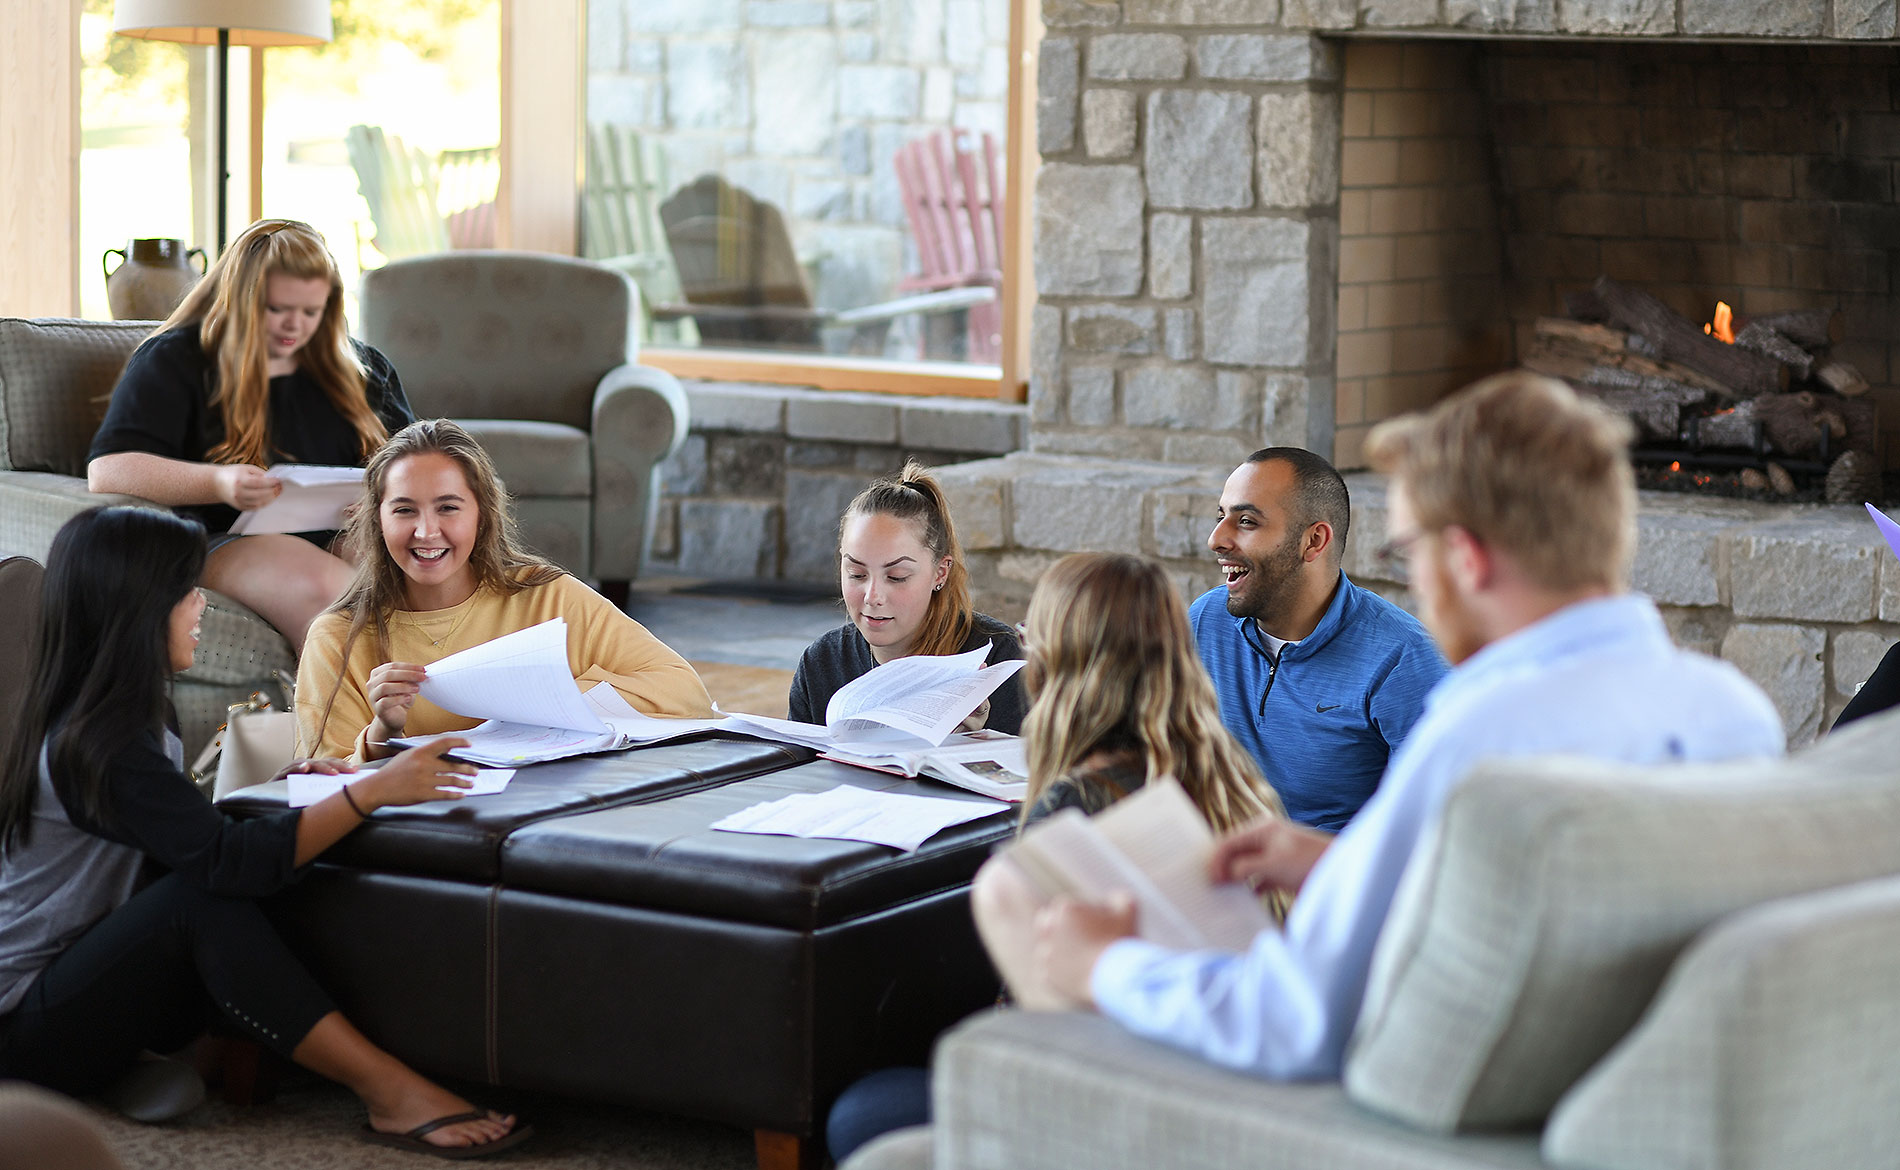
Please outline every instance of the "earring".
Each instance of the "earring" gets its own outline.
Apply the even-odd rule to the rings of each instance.
[[[933,592],[941,591],[943,587],[943,583],[939,582],[933,586]]]

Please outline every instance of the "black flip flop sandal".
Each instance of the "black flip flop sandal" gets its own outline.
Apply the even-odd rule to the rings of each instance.
[[[488,1142],[465,1146],[440,1146],[424,1140],[428,1134],[449,1126],[466,1122],[492,1119],[491,1111],[477,1109],[440,1117],[400,1134],[386,1133],[365,1125],[363,1133],[365,1140],[403,1150],[453,1160],[481,1158],[502,1152],[520,1144],[534,1135],[533,1127],[520,1122],[506,1135]]]

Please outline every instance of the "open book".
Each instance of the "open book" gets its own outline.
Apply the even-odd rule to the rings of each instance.
[[[1047,899],[1065,895],[1100,903],[1116,890],[1130,891],[1136,902],[1138,936],[1170,949],[1245,951],[1259,931],[1275,927],[1274,918],[1244,886],[1233,883],[1213,885],[1206,876],[1215,837],[1180,785],[1171,777],[1161,777],[1092,818],[1074,809],[1063,809],[1031,828],[1005,851]]]
[[[492,766],[507,767],[651,743],[728,725],[724,719],[661,719],[635,712],[609,683],[602,682],[584,694],[572,676],[566,655],[566,622],[557,618],[448,656],[429,665],[419,693],[451,713],[486,720],[475,728],[454,733],[470,742],[452,753],[455,758]],[[396,747],[412,747],[436,737],[408,736],[389,740]]]
[[[837,690],[827,705],[825,725],[733,712],[734,730],[760,737],[783,740],[830,751],[842,746],[854,753],[887,754],[941,746],[965,718],[1024,665],[1023,660],[1010,660],[988,666],[983,665],[993,647],[987,645],[961,654],[940,656],[910,655],[880,665]]]
[[[926,775],[961,788],[1003,801],[1022,802],[1028,788],[1026,755],[1023,741],[1018,737],[984,729],[973,732],[951,734],[941,746],[907,751],[877,745],[878,750],[855,752],[856,744],[846,744],[823,752],[825,757],[852,765],[909,776]]]
[[[241,513],[230,529],[233,534],[294,533],[330,530],[344,528],[344,511],[361,496],[365,473],[362,468],[313,465],[281,464],[267,468],[267,473],[281,481],[280,495],[262,507]]]

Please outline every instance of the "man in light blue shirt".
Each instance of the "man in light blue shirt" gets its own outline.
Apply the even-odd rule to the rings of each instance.
[[[1427,698],[1425,713],[1393,758],[1381,788],[1337,839],[1284,821],[1255,823],[1222,840],[1214,859],[1215,877],[1298,893],[1283,930],[1263,931],[1245,954],[1171,951],[1133,938],[1134,912],[1126,898],[1104,907],[1057,898],[1035,916],[1034,977],[1075,1003],[1092,1004],[1133,1032],[1187,1049],[1219,1064],[1278,1079],[1336,1079],[1358,1014],[1373,951],[1404,867],[1450,791],[1477,761],[1488,757],[1564,753],[1643,764],[1778,754],[1785,746],[1779,718],[1764,694],[1727,664],[1674,648],[1652,603],[1625,591],[1633,541],[1635,500],[1626,423],[1583,403],[1562,383],[1516,371],[1486,380],[1420,415],[1382,424],[1369,438],[1368,455],[1393,478],[1385,556],[1406,559],[1423,621],[1455,667]]]

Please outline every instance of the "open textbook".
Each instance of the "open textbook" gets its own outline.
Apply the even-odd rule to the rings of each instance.
[[[291,533],[332,530],[344,527],[344,511],[360,497],[364,480],[362,468],[288,464],[278,464],[267,469],[267,473],[281,481],[280,495],[262,507],[241,513],[230,529],[233,534]]]
[[[1136,932],[1140,937],[1171,949],[1245,951],[1259,931],[1274,927],[1273,917],[1242,884],[1211,884],[1206,873],[1215,842],[1212,832],[1181,786],[1171,777],[1161,777],[1092,818],[1073,808],[1059,811],[1028,830],[1005,851],[1047,898],[1065,895],[1100,903],[1116,890],[1127,890],[1137,904]]]
[[[867,754],[854,751],[855,744],[844,744],[825,751],[823,756],[852,765],[909,776],[926,775],[964,789],[1004,801],[1022,802],[1028,787],[1025,746],[1021,738],[985,729],[972,732],[951,734],[941,746],[907,751],[880,744]]]
[[[584,694],[570,672],[566,651],[566,622],[557,618],[448,656],[428,666],[420,695],[448,712],[485,721],[472,729],[452,733],[470,742],[452,753],[456,758],[503,768],[650,743],[727,725],[723,719],[661,719],[634,711],[610,684],[602,682]],[[410,736],[390,740],[396,747],[413,747],[436,737]]]
[[[943,745],[964,719],[1025,664],[1020,659],[984,666],[992,647],[984,646],[961,654],[940,656],[910,655],[880,665],[840,688],[827,704],[825,725],[732,712],[738,732],[814,746],[826,752],[847,744],[853,753],[882,755]]]

